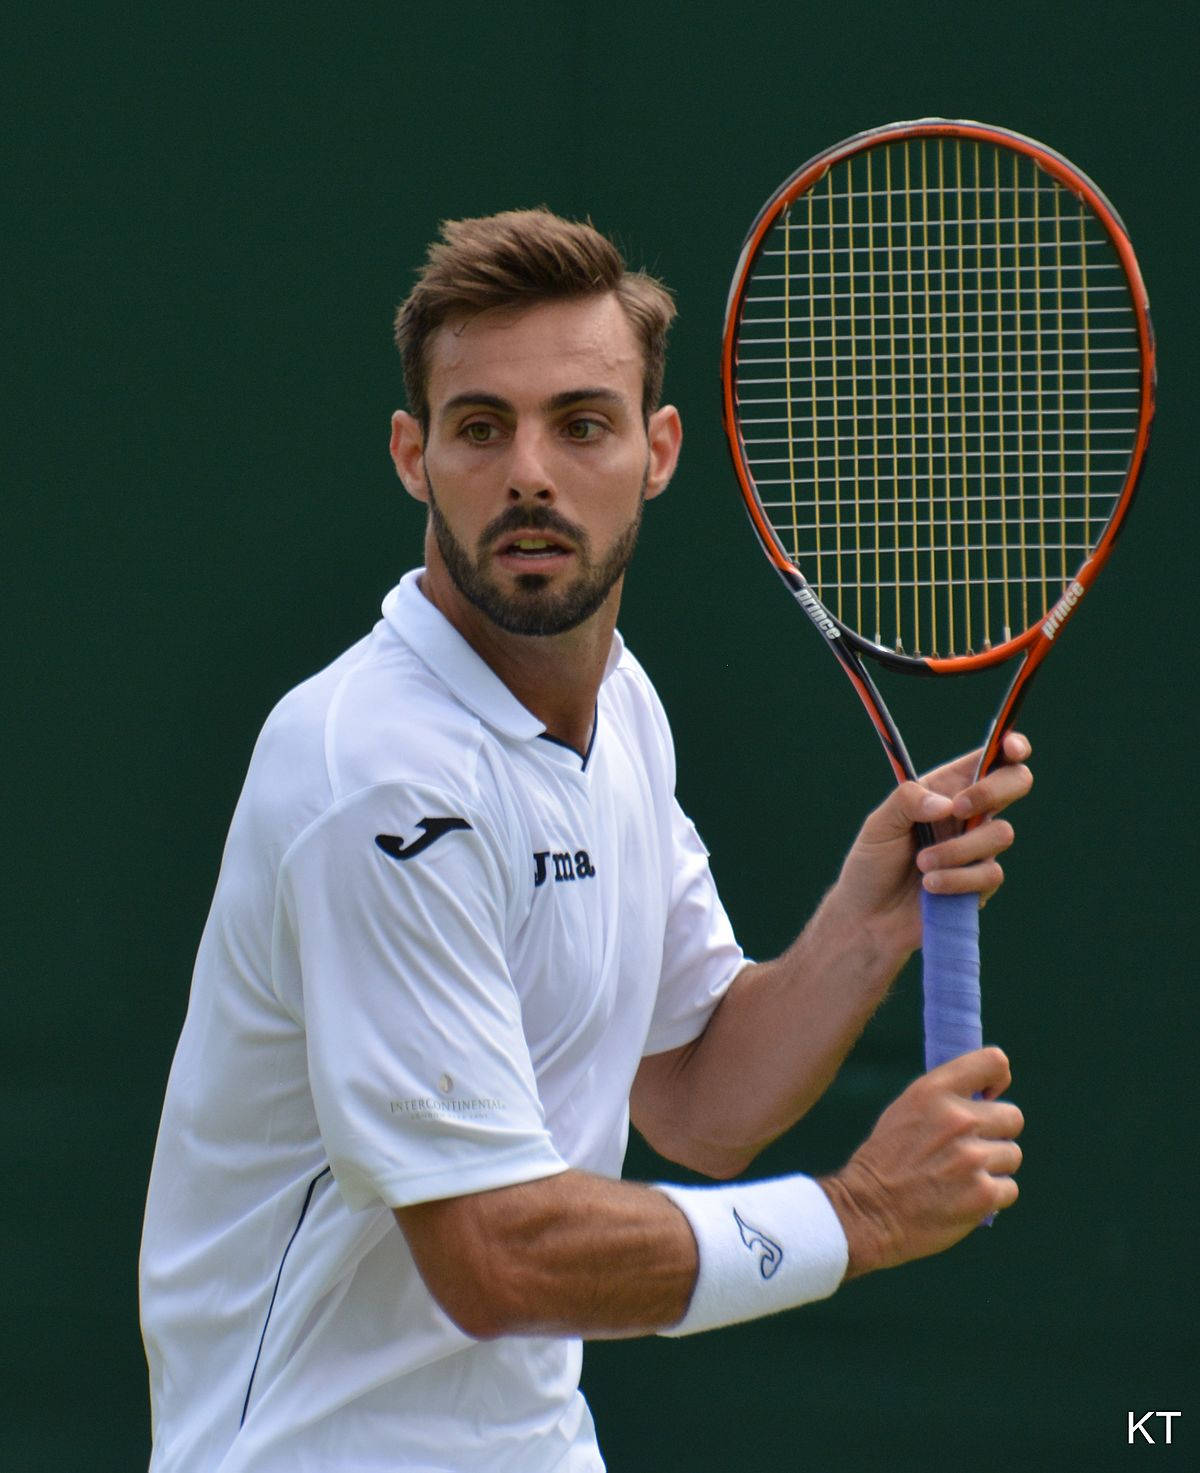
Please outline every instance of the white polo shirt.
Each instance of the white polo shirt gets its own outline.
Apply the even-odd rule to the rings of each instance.
[[[744,960],[714,889],[704,848],[674,799],[674,756],[667,722],[645,673],[614,638],[587,759],[555,741],[423,596],[413,572],[388,597],[374,632],[280,703],[262,731],[233,821],[171,1075],[150,1185],[141,1260],[142,1315],[151,1378],[155,1473],[305,1473],[309,1470],[591,1473],[603,1467],[579,1384],[581,1342],[557,1337],[475,1342],[458,1330],[426,1291],[390,1209],[547,1176],[572,1167],[617,1177],[627,1141],[629,1091],[641,1057],[694,1039]]]

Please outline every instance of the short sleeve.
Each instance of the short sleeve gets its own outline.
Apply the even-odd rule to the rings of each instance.
[[[433,788],[390,784],[363,791],[337,805],[299,839],[281,866],[276,952],[292,962],[307,1045],[310,1084],[319,1127],[336,1181],[352,1210],[380,1200],[393,1207],[535,1179],[567,1169],[549,1138],[522,1027],[521,1009],[505,959],[509,885],[501,840],[487,818]]]
[[[735,976],[747,963],[716,889],[708,861],[708,853],[695,828],[676,802],[672,799],[671,831],[673,855],[672,885],[664,939],[663,957],[657,1000],[644,1051],[648,1055],[679,1047],[697,1037],[704,1029],[715,1008]]]

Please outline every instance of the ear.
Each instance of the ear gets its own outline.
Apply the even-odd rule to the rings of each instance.
[[[413,415],[398,409],[391,418],[390,453],[398,475],[410,496],[423,503],[427,501],[427,484],[423,465],[424,437],[419,421]]]
[[[645,495],[647,499],[657,496],[666,488],[677,466],[682,442],[682,427],[679,413],[672,405],[659,407],[650,417],[647,428],[649,455]]]

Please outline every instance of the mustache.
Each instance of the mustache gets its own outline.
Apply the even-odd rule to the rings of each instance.
[[[588,538],[585,529],[572,523],[552,508],[539,505],[528,507],[514,504],[485,526],[478,540],[479,551],[483,553],[500,537],[525,531],[554,533],[572,542],[586,555],[588,548]]]

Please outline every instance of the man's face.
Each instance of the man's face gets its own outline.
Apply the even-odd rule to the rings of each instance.
[[[547,303],[519,311],[490,311],[438,331],[429,344],[429,428],[423,442],[414,420],[400,413],[393,424],[393,456],[408,490],[429,505],[431,538],[426,541],[429,572],[439,592],[464,601],[502,630],[521,635],[555,635],[576,627],[611,600],[615,610],[623,573],[636,542],[643,501],[665,488],[678,454],[678,418],[673,409],[658,410],[647,427],[641,416],[643,362],[636,335],[615,296]]]

